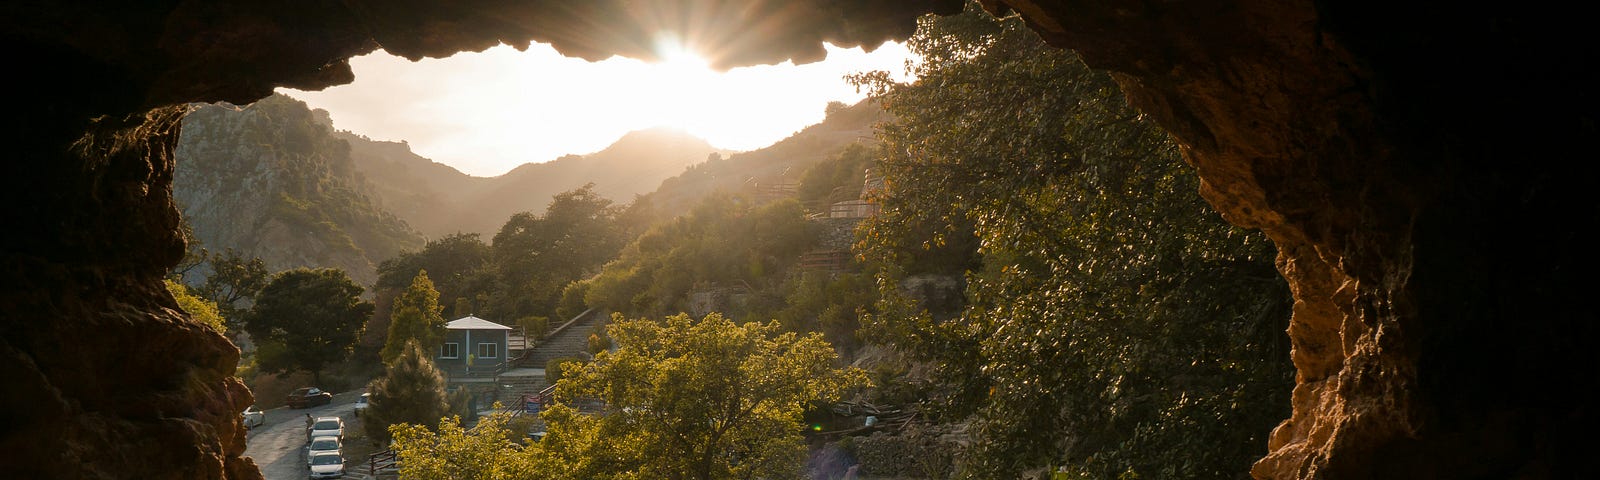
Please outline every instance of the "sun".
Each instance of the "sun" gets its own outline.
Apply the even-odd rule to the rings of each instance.
[[[703,131],[713,119],[707,117],[713,109],[708,107],[719,102],[718,85],[723,83],[718,73],[709,67],[709,61],[680,40],[670,37],[661,37],[655,43],[657,60],[650,64],[646,82],[653,93],[650,105],[644,108],[664,126],[671,126],[692,131]]]

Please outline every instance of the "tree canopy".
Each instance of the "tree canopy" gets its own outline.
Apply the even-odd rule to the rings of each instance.
[[[431,360],[431,353],[413,340],[407,342],[395,360],[388,365],[383,375],[372,381],[368,387],[369,405],[363,416],[363,425],[370,438],[382,440],[390,438],[391,425],[413,425],[423,427],[437,424],[448,411],[445,389],[445,381]]]
[[[357,285],[340,269],[299,269],[279,272],[262,288],[246,321],[246,329],[258,344],[259,365],[262,371],[272,373],[300,370],[311,372],[320,384],[322,370],[327,366],[342,360],[350,353],[355,342],[373,311],[373,304],[359,299],[363,289]]]
[[[698,321],[682,314],[661,320],[616,320],[608,330],[618,349],[600,353],[594,362],[562,379],[557,388],[558,398],[567,402],[588,397],[605,402],[605,415],[584,417],[568,406],[556,406],[547,416],[553,427],[544,449],[559,450],[554,456],[575,459],[574,478],[659,478],[664,479],[799,478],[804,451],[801,415],[810,402],[836,400],[849,389],[866,384],[863,372],[835,367],[836,353],[818,334],[781,333],[776,322],[738,324],[714,313]]]
[[[415,342],[426,352],[434,352],[442,343],[446,333],[445,320],[441,314],[443,308],[439,303],[439,294],[435,290],[426,270],[422,270],[417,273],[409,287],[395,300],[387,335],[381,356],[385,364],[393,362],[406,347],[408,343]]]
[[[880,163],[888,186],[878,199],[885,211],[863,229],[864,257],[882,259],[883,303],[871,329],[876,337],[934,363],[946,388],[931,402],[951,420],[972,420],[975,437],[961,473],[972,478],[1014,478],[1022,471],[1055,464],[1089,477],[1221,478],[1238,475],[1265,452],[1266,435],[1285,414],[1292,377],[1285,335],[1291,297],[1273,267],[1274,250],[1265,237],[1224,223],[1198,196],[1199,182],[1167,135],[1127,105],[1115,83],[1068,52],[1047,47],[1016,18],[1000,20],[970,11],[959,16],[924,19],[908,46],[923,59],[914,67],[915,83],[896,83],[881,72],[856,77],[896,118],[881,129]],[[967,306],[953,319],[935,318],[906,298],[897,280],[918,261],[918,251],[950,245],[965,235],[979,262],[967,273]]]

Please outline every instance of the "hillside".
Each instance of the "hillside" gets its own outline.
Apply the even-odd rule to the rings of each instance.
[[[473,177],[415,154],[403,143],[375,141],[345,132],[336,135],[348,142],[356,168],[373,186],[383,204],[429,238],[437,238],[456,232],[479,233],[491,237],[512,214],[525,211],[542,211],[553,195],[594,183],[596,192],[619,203],[632,202],[633,196],[652,191],[664,180],[720,151],[704,141],[677,130],[659,128],[632,132],[601,151],[585,155],[568,155],[548,162],[524,164],[498,177]]]
[[[686,133],[670,129],[651,129],[628,133],[604,150],[585,155],[568,155],[548,162],[525,164],[499,177],[475,177],[415,154],[406,143],[378,141],[335,129],[326,113],[287,96],[275,95],[243,108],[229,105],[201,105],[184,120],[173,192],[198,239],[210,250],[232,248],[264,259],[273,270],[304,266],[342,267],[364,285],[375,280],[375,264],[406,250],[419,248],[426,238],[439,238],[459,231],[492,236],[515,212],[543,211],[554,195],[593,183],[595,192],[622,204],[656,188],[662,181],[711,156],[725,153]]]
[[[808,127],[768,147],[709,160],[691,167],[676,176],[664,180],[654,192],[640,197],[640,203],[647,205],[656,218],[667,218],[686,211],[705,197],[716,192],[743,193],[759,198],[773,198],[761,192],[773,193],[774,189],[781,190],[780,197],[793,194],[792,189],[808,169],[855,143],[874,144],[876,140],[873,135],[873,126],[890,118],[876,102],[863,101],[854,105],[831,112],[823,122]]]
[[[301,266],[342,268],[360,283],[369,284],[375,279],[375,264],[402,251],[420,247],[424,239],[400,218],[382,208],[369,185],[354,168],[347,143],[335,137],[325,112],[311,112],[304,104],[287,97],[272,96],[245,107],[201,104],[183,120],[183,129],[176,152],[173,195],[198,239],[210,250],[232,248],[263,259],[273,271]]]

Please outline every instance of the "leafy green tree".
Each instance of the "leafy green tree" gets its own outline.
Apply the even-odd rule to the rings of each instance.
[[[799,203],[792,199],[757,205],[735,196],[711,196],[702,201],[689,214],[656,226],[633,242],[584,289],[587,306],[638,315],[658,316],[687,311],[688,294],[702,284],[747,285],[758,288],[778,283],[802,253],[816,244],[815,233]]]
[[[511,440],[515,434],[507,427],[512,423],[505,414],[497,413],[486,417],[470,429],[462,427],[460,419],[455,417],[445,418],[438,421],[436,430],[431,430],[424,425],[410,424],[396,424],[389,429],[394,441],[394,449],[400,459],[400,478],[420,480],[508,480],[547,477],[548,473],[559,469],[550,467],[538,468],[541,463],[536,455],[522,455],[522,446]]]
[[[227,333],[226,323],[219,311],[216,304],[193,293],[188,287],[169,278],[164,281],[166,287],[176,300],[180,308],[189,314],[191,319],[199,323],[210,326],[219,333]]]
[[[878,299],[874,276],[867,274],[831,274],[820,272],[805,272],[787,285],[783,293],[784,306],[772,316],[788,331],[801,332],[820,332],[832,344],[842,351],[852,351],[861,344],[857,334],[860,327],[859,318],[873,310]]]
[[[321,384],[321,372],[329,365],[343,360],[350,352],[373,309],[373,304],[359,299],[363,289],[352,281],[342,270],[327,268],[314,270],[303,268],[279,272],[260,291],[245,324],[246,329],[261,348],[258,352],[259,368],[267,373],[281,373],[293,370],[310,371],[317,383]]]
[[[415,276],[409,288],[395,300],[385,344],[381,354],[384,363],[389,363],[399,356],[409,342],[416,341],[425,351],[434,352],[442,343],[446,333],[445,320],[441,314],[442,308],[438,302],[439,293],[435,290],[426,270],[421,270]]]
[[[514,215],[493,238],[493,261],[498,273],[498,282],[490,301],[493,314],[501,318],[518,318],[530,315],[548,315],[554,311],[564,289],[569,283],[589,275],[614,256],[626,241],[617,219],[620,211],[611,201],[594,192],[592,183],[581,188],[556,195],[542,216],[524,212]]]
[[[205,260],[211,267],[211,273],[195,293],[217,304],[220,313],[237,328],[246,315],[246,310],[254,300],[255,296],[266,286],[271,277],[263,260],[257,257],[246,258],[231,247],[220,253],[209,253]]]
[[[402,425],[407,424],[421,426],[434,425],[448,413],[444,379],[430,359],[429,353],[417,342],[410,341],[395,360],[387,368],[382,376],[372,381],[368,386],[369,406],[363,416],[364,428],[370,438],[380,441],[390,439],[391,425]]]
[[[493,290],[495,283],[492,265],[493,254],[489,246],[482,242],[478,234],[457,233],[428,242],[421,250],[405,252],[378,265],[378,279],[374,287],[380,301],[409,287],[419,271],[427,271],[441,299],[455,299],[448,312],[448,318],[458,318],[474,313],[472,302],[480,294],[487,294]]]
[[[619,349],[599,354],[595,362],[561,380],[556,393],[562,402],[544,416],[552,429],[540,448],[545,454],[565,462],[566,478],[649,478],[670,479],[801,478],[804,454],[802,411],[810,402],[835,400],[852,388],[866,385],[865,375],[855,368],[835,368],[836,352],[817,334],[780,333],[776,322],[739,324],[713,313],[699,322],[683,314],[660,321],[616,319],[609,330]],[[598,416],[577,415],[570,402],[582,398],[597,398],[605,403],[605,414]]]
[[[1285,335],[1291,297],[1273,265],[1274,249],[1261,235],[1226,225],[1196,194],[1201,185],[1166,134],[1129,107],[1114,82],[1067,52],[1047,47],[1016,18],[997,20],[972,8],[966,15],[925,19],[908,46],[921,57],[912,84],[894,83],[883,72],[856,76],[896,118],[882,129],[881,169],[887,177],[882,213],[862,230],[863,257],[879,259],[883,300],[871,329],[874,335],[934,363],[947,390],[933,401],[949,419],[971,420],[976,437],[963,464],[971,478],[1016,478],[1023,470],[1059,464],[1084,477],[1219,478],[1237,476],[1265,452],[1267,433],[1285,411],[1292,379]],[[961,244],[963,235],[978,262],[968,264],[967,305],[956,319],[937,318],[904,294],[898,282],[933,249]]]

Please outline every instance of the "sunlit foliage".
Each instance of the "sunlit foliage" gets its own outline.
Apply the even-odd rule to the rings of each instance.
[[[188,313],[193,321],[212,327],[219,333],[226,333],[227,329],[226,323],[214,302],[194,294],[188,287],[171,279],[165,279],[164,282],[166,287],[183,310]]]
[[[714,196],[706,199],[686,215],[656,226],[628,246],[585,288],[585,303],[589,306],[641,316],[661,316],[688,311],[688,295],[698,287],[710,285],[735,285],[761,289],[782,279],[781,275],[813,242],[814,234],[799,203],[789,200],[754,206],[741,197]]]
[[[439,303],[439,294],[435,289],[425,269],[417,273],[409,287],[395,300],[387,335],[381,354],[384,363],[392,363],[400,354],[409,342],[417,342],[425,352],[435,351],[443,341],[446,333],[446,323],[441,313],[443,308]]]
[[[938,364],[947,390],[935,403],[950,421],[971,420],[975,437],[961,473],[972,478],[1015,478],[1023,470],[1055,465],[1095,479],[1131,474],[1149,478],[1224,478],[1238,475],[1265,452],[1267,432],[1285,414],[1292,380],[1284,333],[1290,308],[1288,291],[1273,267],[1274,249],[1261,235],[1227,225],[1198,198],[1198,181],[1166,134],[1127,105],[1116,84],[1069,53],[1046,46],[1016,18],[1001,21],[973,11],[961,16],[925,19],[908,45],[924,59],[914,69],[916,84],[897,84],[881,73],[856,76],[897,118],[881,130],[884,214],[863,230],[862,256],[881,260],[883,301],[872,330],[876,337]],[[930,256],[925,252],[960,244],[972,238],[980,264],[968,264],[967,308],[955,319],[935,319],[905,297],[896,282]]]
[[[594,362],[562,379],[557,391],[562,403],[544,415],[553,428],[541,447],[545,452],[570,462],[568,478],[636,478],[665,479],[800,478],[804,454],[802,412],[810,402],[835,400],[852,388],[866,385],[865,374],[853,368],[835,368],[836,353],[818,334],[781,333],[776,322],[738,324],[714,313],[698,321],[682,314],[661,320],[615,320],[609,329],[618,349],[600,353]],[[581,415],[571,406],[587,398],[603,402],[603,415]]]

